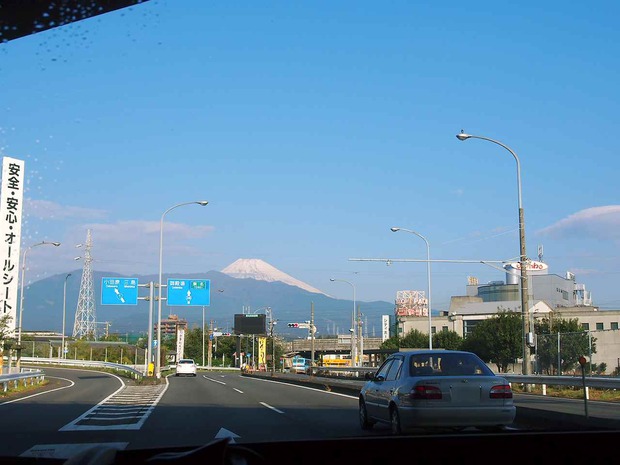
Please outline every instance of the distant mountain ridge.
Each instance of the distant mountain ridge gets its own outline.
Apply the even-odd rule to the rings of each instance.
[[[264,313],[266,307],[270,307],[276,320],[275,333],[288,337],[307,337],[307,331],[288,327],[287,323],[310,321],[313,306],[317,337],[329,334],[348,334],[351,323],[352,301],[335,299],[319,291],[314,292],[304,289],[297,284],[290,284],[277,280],[232,277],[224,272],[214,271],[188,274],[163,274],[162,283],[166,282],[168,278],[189,279],[209,279],[211,286],[211,304],[205,307],[205,322],[226,331],[233,331],[234,315],[244,313]],[[40,330],[62,331],[63,289],[66,273],[54,275],[28,285],[24,291],[23,331]],[[110,333],[125,333],[146,332],[148,325],[149,303],[142,298],[148,296],[148,288],[139,287],[139,299],[137,305],[101,305],[101,286],[103,277],[136,277],[141,285],[158,282],[158,275],[135,275],[129,276],[107,271],[93,271],[93,279],[96,315],[96,322],[111,322]],[[394,303],[382,301],[369,302],[357,301],[368,336],[380,336],[382,327],[381,316],[394,313]],[[72,334],[82,273],[79,269],[71,272],[72,277],[67,280],[66,320],[67,336]],[[175,314],[187,320],[190,327],[202,324],[203,308],[198,306],[181,306],[171,307],[164,301],[162,305],[162,318]],[[157,302],[153,302],[153,322],[157,320]],[[263,278],[273,278],[272,272],[264,274]],[[271,269],[262,265],[259,270]],[[105,326],[99,325],[99,332]]]

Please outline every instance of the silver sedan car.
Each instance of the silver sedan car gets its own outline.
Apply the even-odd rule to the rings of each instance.
[[[472,427],[483,429],[502,429],[513,422],[516,414],[511,386],[505,378],[497,375],[474,353],[461,351],[439,350],[403,350],[389,356],[362,388],[359,397],[359,418],[361,429],[370,430],[376,422],[391,424],[392,433],[399,434],[417,428],[445,428],[457,430]]]

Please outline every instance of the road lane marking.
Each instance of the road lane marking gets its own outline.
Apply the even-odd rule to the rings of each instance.
[[[207,379],[208,380],[222,385],[226,385],[226,383],[221,381],[216,380],[208,377],[204,375],[203,374],[203,378]]]
[[[287,386],[295,388],[311,390],[318,392],[344,397],[357,400],[359,398],[356,396],[331,391],[327,391],[322,389],[305,386],[297,385],[289,383],[275,381],[257,378],[249,377],[243,377],[246,379],[256,381],[272,383],[276,383],[282,386]]]
[[[48,378],[52,378],[59,379],[67,381],[71,383],[69,386],[65,386],[38,393],[27,396],[12,400],[0,403],[0,407],[1,406],[24,400],[41,395],[50,393],[56,391],[73,387],[76,384],[72,380],[58,377],[48,376]]]
[[[237,391],[239,393],[243,394],[244,392],[236,388],[233,388],[233,390]]]
[[[62,427],[59,431],[82,431],[105,430],[139,430],[150,415],[165,393],[169,385],[167,377],[165,377],[166,385],[142,386],[128,386],[124,384],[116,391],[73,421]]]
[[[260,402],[260,404],[278,413],[283,414],[284,414],[284,412],[264,402]]]

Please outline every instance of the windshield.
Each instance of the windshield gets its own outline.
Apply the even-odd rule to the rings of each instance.
[[[0,2],[0,154],[3,162],[0,210],[2,280],[0,284],[0,337],[3,357],[0,455],[70,453],[62,447],[102,442],[125,449],[198,445],[223,436],[240,443],[389,436],[396,434],[458,434],[568,429],[561,417],[541,423],[531,415],[557,398],[570,399],[571,429],[585,420],[583,376],[588,382],[588,427],[597,428],[618,408],[620,298],[616,283],[620,233],[617,140],[620,68],[619,3],[608,1],[575,5],[528,1],[519,4],[443,2],[219,2],[162,0],[105,2],[75,0],[30,9],[19,2]],[[410,431],[404,411],[413,406],[453,402],[450,412],[496,405],[504,416],[489,420],[484,413]],[[394,387],[404,372],[423,376],[424,391],[414,404]],[[456,353],[395,358],[377,378],[377,369],[396,352],[432,350]],[[379,385],[383,395],[362,391],[367,382]],[[442,375],[461,377],[451,388]]]

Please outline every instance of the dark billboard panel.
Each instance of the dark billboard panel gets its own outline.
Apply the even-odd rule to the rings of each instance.
[[[234,314],[234,334],[239,335],[239,334],[248,335],[266,335],[266,314]]]

